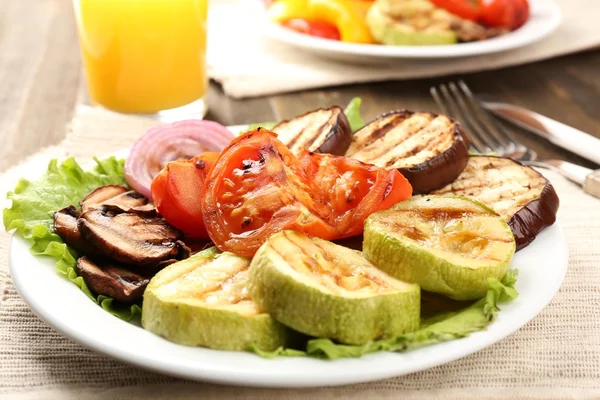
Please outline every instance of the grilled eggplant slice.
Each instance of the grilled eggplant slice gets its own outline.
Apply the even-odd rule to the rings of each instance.
[[[509,224],[515,237],[518,250],[524,248],[534,240],[538,233],[555,222],[559,204],[559,199],[552,185],[538,172],[511,159],[491,156],[471,156],[468,161],[466,168],[454,182],[432,193],[435,194],[452,194],[466,196],[477,199],[495,210]]]
[[[419,328],[420,298],[419,286],[399,281],[380,271],[364,259],[359,252],[316,238],[312,239],[302,233],[291,231],[283,231],[272,236],[262,245],[253,259],[250,267],[249,290],[252,299],[275,319],[292,329],[311,336],[332,338],[346,344],[363,344],[371,340],[390,337],[413,331]]]
[[[212,247],[174,264],[159,272],[151,281],[144,295],[142,322],[144,328],[169,340],[180,344],[230,350],[248,350],[250,345],[254,345],[263,350],[272,350],[285,345],[289,330],[261,310],[248,296],[247,285],[249,259],[237,256],[232,253],[220,253],[216,248]]]
[[[118,207],[103,206],[99,208],[93,208],[81,214],[78,220],[78,228],[83,238],[106,257],[124,264],[133,265],[146,268],[148,272],[152,272],[161,262],[172,259],[179,260],[189,257],[190,251],[180,240],[183,236],[182,232],[168,224],[164,219],[154,215],[146,215],[145,213],[125,212]]]
[[[458,123],[446,116],[431,113],[400,110],[384,114],[355,133],[352,142],[345,155],[383,168],[396,168],[409,180],[415,193],[425,193],[442,187],[456,179],[466,165],[468,158],[469,141]]]
[[[344,155],[350,144],[352,139],[352,133],[349,122],[342,109],[338,106],[325,109],[319,109],[305,113],[291,120],[281,122],[271,130],[278,134],[278,139],[287,146],[296,156],[304,149],[314,152],[325,153],[336,155]]]
[[[415,198],[397,204],[390,209],[373,214],[366,220],[365,227],[363,249],[363,256],[376,266],[390,275],[407,282],[417,283],[426,291],[442,294],[456,300],[471,300],[484,297],[488,289],[488,278],[502,279],[510,265],[515,251],[515,242],[509,226],[497,213],[482,203],[462,197],[448,197],[429,196]]]
[[[82,277],[90,290],[96,294],[112,297],[118,301],[125,303],[131,303],[141,299],[145,289],[150,279],[111,263],[98,263],[85,256],[77,260],[76,268],[78,275]]]
[[[80,203],[83,212],[87,211],[88,209],[95,208],[105,205],[110,205],[117,206],[126,211],[130,209],[147,206],[148,202],[148,199],[142,195],[134,191],[129,190],[125,187],[121,185],[105,185],[94,190],[85,197]]]

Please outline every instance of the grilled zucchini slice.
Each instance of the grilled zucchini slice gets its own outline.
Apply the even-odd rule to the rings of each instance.
[[[304,149],[314,152],[325,153],[336,155],[344,155],[350,144],[352,139],[352,133],[349,122],[344,113],[343,109],[338,106],[327,108],[323,108],[307,112],[290,120],[281,122],[271,130],[278,134],[278,139],[287,146],[296,156]]]
[[[286,344],[288,330],[265,313],[249,298],[247,288],[248,268],[251,260],[228,253],[220,253],[215,246],[165,268],[152,279],[145,291],[142,314],[142,324],[144,328],[169,340],[180,344],[230,350],[248,350],[251,344],[263,350],[273,350]]]
[[[262,245],[252,261],[250,269],[250,295],[257,304],[279,322],[295,330],[311,336],[331,338],[347,344],[362,344],[371,340],[395,336],[418,329],[420,312],[420,287],[399,281],[378,270],[363,258],[359,252],[316,238],[311,238],[295,231],[284,231],[274,235]]]
[[[466,136],[457,122],[444,115],[438,115],[431,113],[400,110],[384,114],[355,133],[351,144],[345,155],[383,168],[398,169],[409,180],[415,193],[425,193],[442,187],[453,181],[461,172],[467,163],[469,143]]]
[[[390,209],[372,214],[365,223],[363,250],[364,257],[380,269],[401,280],[420,284],[423,290],[442,294],[457,300],[470,300],[484,297],[488,288],[488,278],[502,279],[510,265],[515,251],[515,242],[510,229],[504,220],[490,208],[479,202],[461,197],[428,196],[415,198],[397,204]]]
[[[522,249],[532,242],[538,233],[555,222],[560,200],[550,182],[534,169],[507,158],[490,156],[471,156],[466,167],[456,180],[450,184],[432,193],[442,195],[449,194],[467,196],[481,201],[496,211],[509,224],[515,237],[517,249]]]

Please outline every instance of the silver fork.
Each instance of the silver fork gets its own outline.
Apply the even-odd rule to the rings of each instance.
[[[488,153],[495,152],[497,156],[508,157],[525,164],[554,170],[568,179],[582,186],[585,192],[600,198],[600,175],[589,169],[575,164],[560,160],[548,160],[538,161],[536,152],[528,148],[517,141],[512,133],[499,124],[490,113],[481,106],[478,100],[463,80],[456,82],[451,82],[430,88],[430,92],[436,103],[445,114],[450,116],[462,123],[468,132],[471,140],[471,151],[478,153]]]

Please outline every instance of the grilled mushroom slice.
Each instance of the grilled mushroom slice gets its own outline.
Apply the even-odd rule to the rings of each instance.
[[[540,231],[554,223],[559,205],[559,199],[552,185],[538,172],[511,159],[491,156],[471,156],[468,161],[466,168],[454,182],[432,193],[435,194],[451,194],[467,196],[477,199],[495,210],[509,225],[515,237],[517,249],[522,249],[532,242]]]
[[[409,180],[415,193],[424,193],[440,188],[454,180],[467,164],[469,143],[466,136],[457,122],[444,115],[404,110],[399,110],[384,114],[355,133],[346,155],[360,161],[386,168],[396,168]]]
[[[123,303],[131,303],[139,300],[142,296],[144,291],[150,280],[140,275],[113,264],[102,264],[95,262],[85,256],[78,259],[76,266],[77,273],[82,277],[91,291],[97,294],[111,297]]]
[[[272,131],[278,134],[278,139],[287,146],[293,153],[297,155],[304,149],[314,152],[325,153],[336,155],[344,155],[350,144],[352,139],[352,132],[348,121],[342,109],[338,106],[325,109],[323,108],[308,112],[296,117],[292,120],[284,121],[275,126]]]
[[[78,221],[78,228],[83,238],[98,249],[106,257],[125,264],[134,265],[154,269],[163,261],[173,259],[180,260],[189,257],[190,251],[180,240],[183,236],[182,232],[168,224],[164,219],[154,215],[147,215],[143,213],[125,212],[117,207],[103,206],[99,208],[93,208],[83,213]]]
[[[135,208],[145,206],[148,204],[148,199],[142,195],[121,185],[105,185],[94,190],[85,197],[80,203],[83,213],[91,208],[98,207],[104,205],[111,205],[120,207],[124,210],[134,209]]]
[[[70,246],[78,252],[83,254],[98,255],[94,248],[87,243],[82,237],[77,226],[77,220],[81,214],[74,206],[69,206],[54,213],[54,230],[66,244]]]

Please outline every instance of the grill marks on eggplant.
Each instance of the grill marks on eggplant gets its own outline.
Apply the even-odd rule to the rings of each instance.
[[[281,122],[272,129],[278,135],[278,139],[283,143],[296,155],[305,149],[312,152],[327,153],[337,155],[343,155],[350,144],[352,138],[352,134],[349,123],[343,111],[340,107],[336,106],[325,109],[318,109],[301,115],[291,120]]]
[[[432,193],[441,195],[446,194],[462,195],[474,198],[486,204],[495,210],[509,225],[514,234],[518,249],[525,247],[534,240],[538,233],[555,222],[559,203],[558,197],[552,186],[543,176],[533,169],[508,158],[485,156],[472,156],[463,172],[454,182]]]
[[[415,166],[449,149],[454,140],[454,128],[455,123],[446,116],[429,113],[414,113],[403,110],[396,114],[387,115],[364,127],[355,134],[355,138],[346,155],[367,163],[371,163],[380,167],[403,168]]]
[[[353,137],[353,141],[345,155],[380,167],[398,169],[410,182],[415,193],[425,193],[439,188],[453,181],[460,173],[467,163],[469,143],[458,123],[446,116],[431,113],[400,110],[385,114],[356,132]]]

